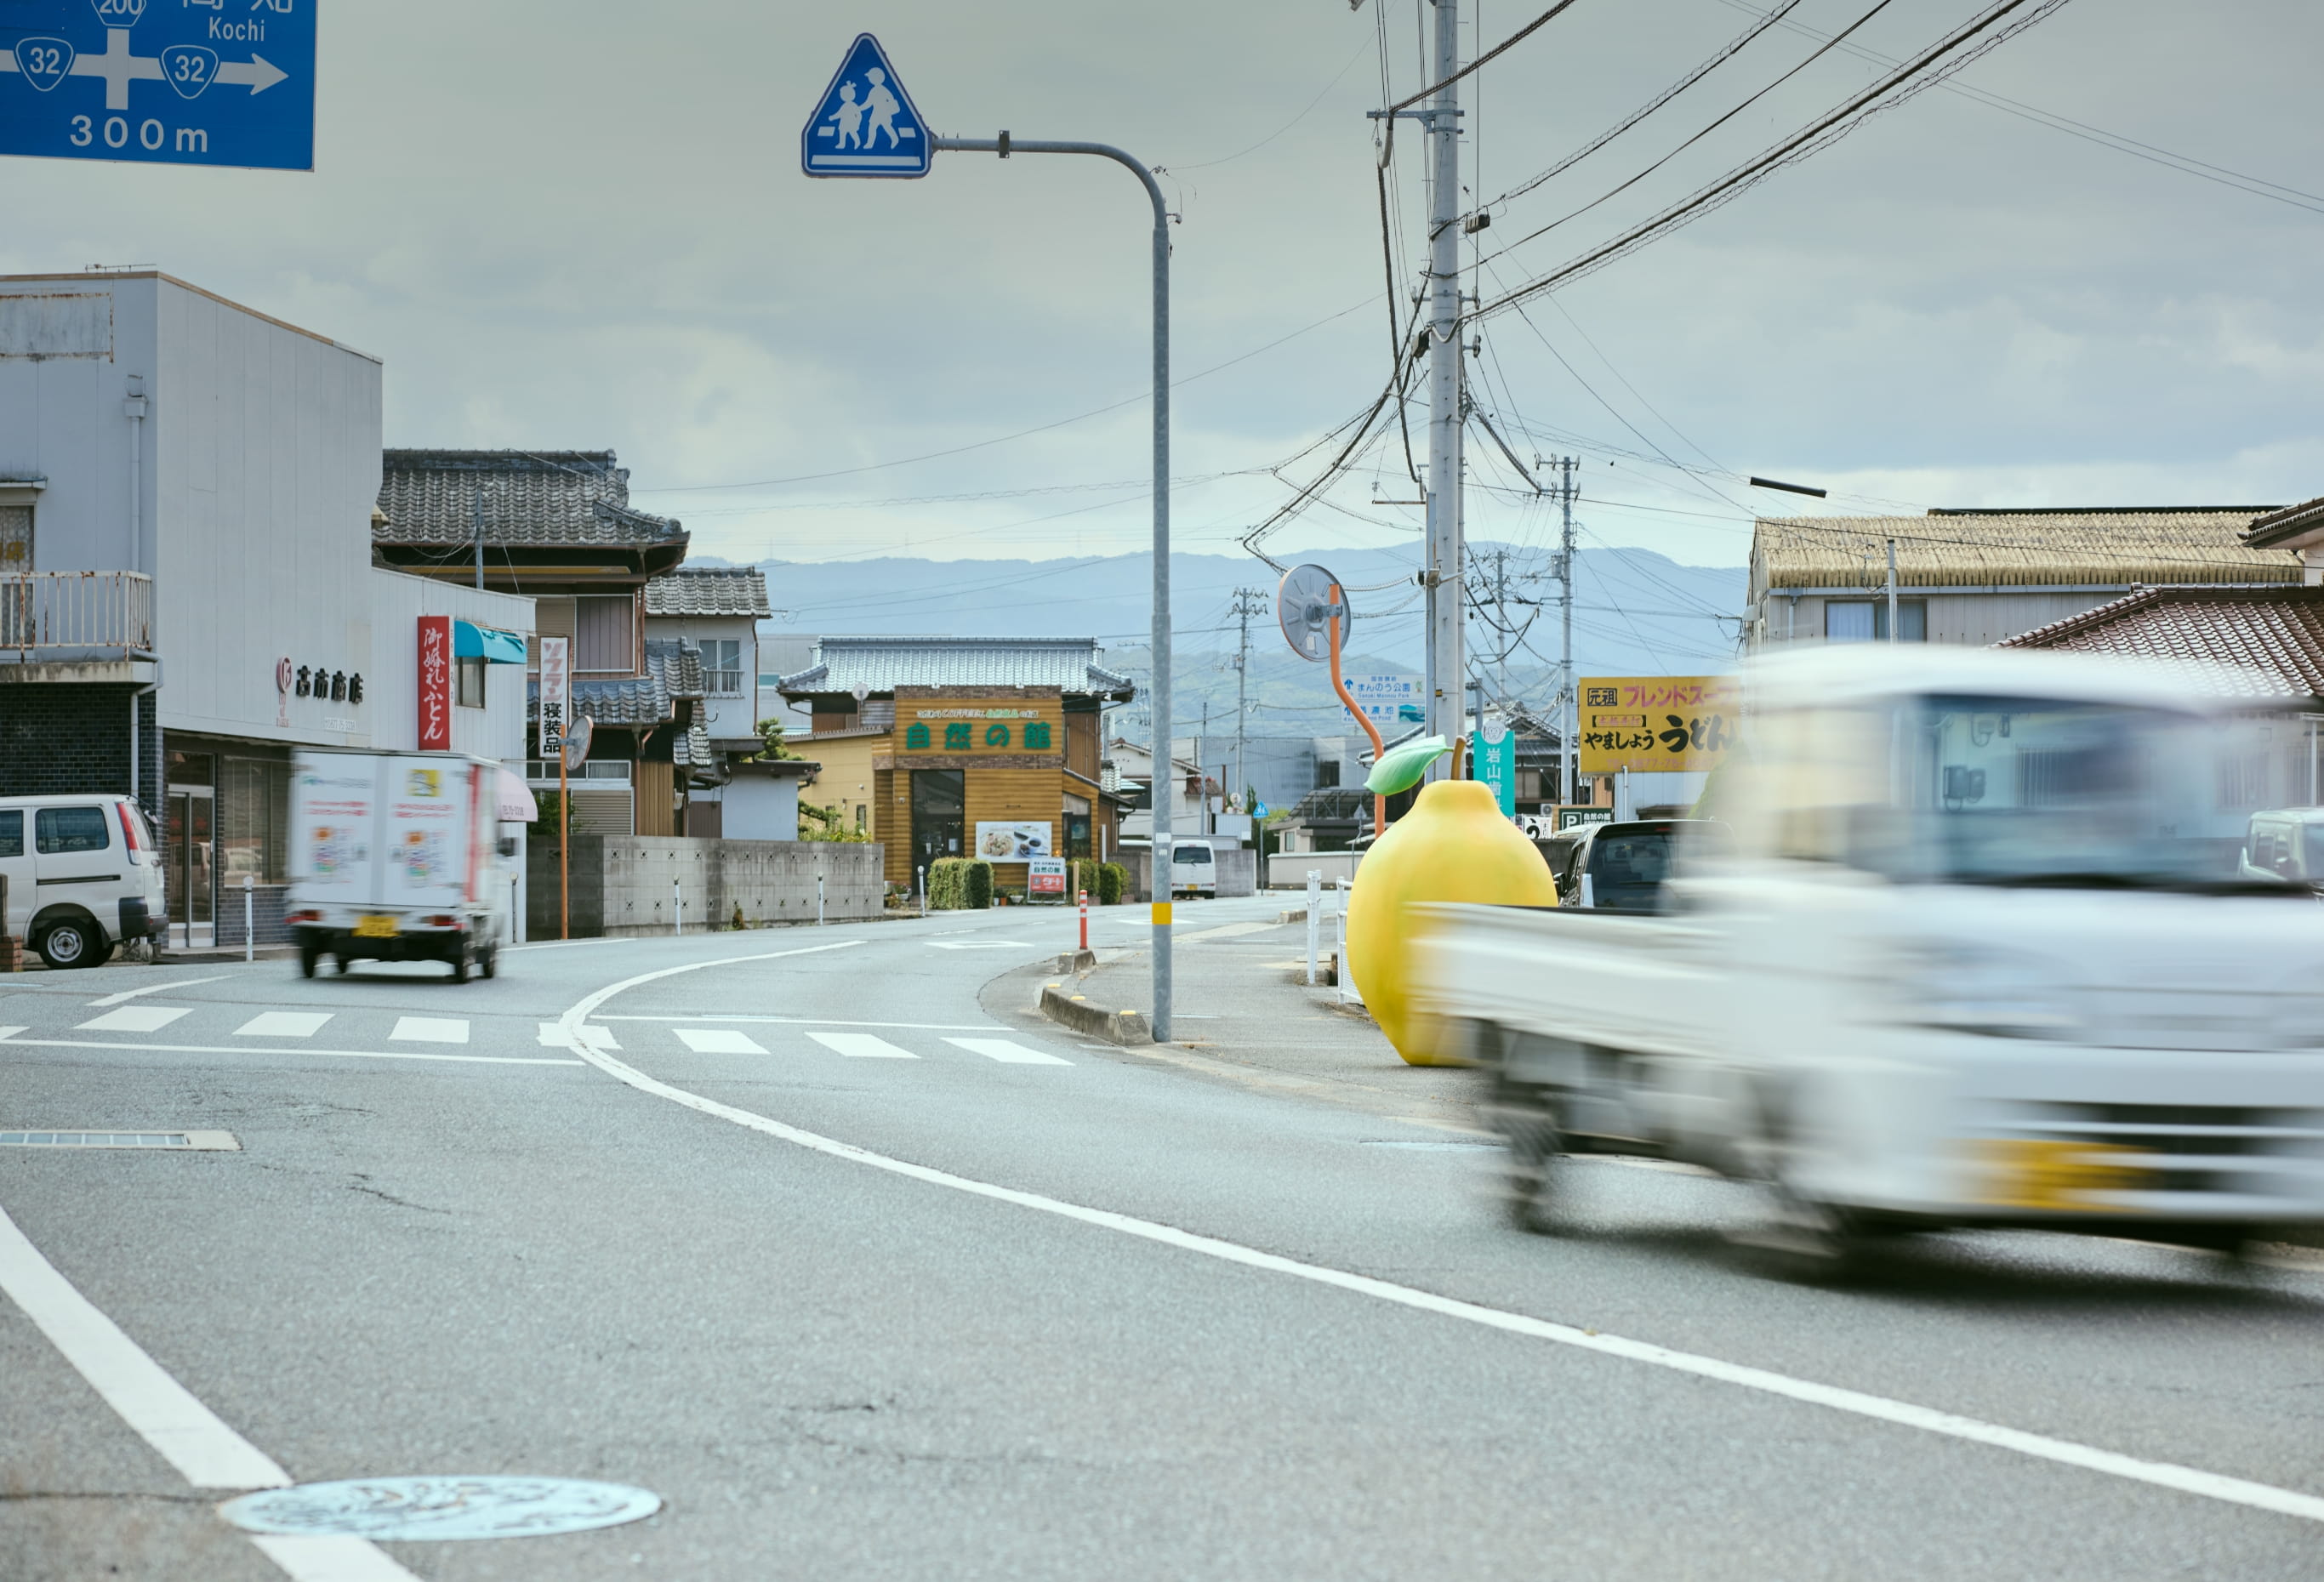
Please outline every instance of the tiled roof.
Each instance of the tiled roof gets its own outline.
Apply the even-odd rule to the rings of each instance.
[[[1010,686],[1057,687],[1065,694],[1099,694],[1128,698],[1134,689],[1130,679],[1100,667],[1101,651],[1092,639],[897,637],[825,637],[817,641],[814,667],[782,679],[779,689],[785,693],[849,693],[861,684],[869,693],[891,693],[899,685]]]
[[[2182,664],[2201,690],[2225,695],[2324,697],[2324,586],[2244,587],[2148,587],[2073,617],[2013,637],[1997,646],[2126,656]]]
[[[674,639],[648,639],[644,645],[647,670],[658,678],[669,697],[700,700],[707,695],[698,645]]]
[[[2246,544],[2255,547],[2267,547],[2280,545],[2292,538],[2324,531],[2324,498],[2318,498],[2264,515],[2252,523],[2244,537]]]
[[[600,726],[650,727],[667,722],[675,717],[671,701],[658,675],[650,668],[648,676],[637,677],[574,680],[571,684],[573,715],[588,715]],[[536,677],[528,683],[528,722],[537,723],[539,683]]]
[[[687,538],[679,522],[635,510],[628,504],[628,472],[616,464],[614,452],[523,452],[390,449],[384,452],[379,508],[385,520],[374,521],[374,542],[384,544],[467,544],[475,538],[479,484],[484,542],[496,545],[622,545],[682,543]]]
[[[2239,507],[2129,510],[1949,512],[1907,517],[1761,519],[1756,523],[1753,550],[1754,579],[1766,588],[1879,587],[1886,581],[1886,538],[1895,538],[1899,586],[1927,587],[2299,582],[2299,561],[2287,551],[2252,547],[2241,536],[2267,508]]]
[[[689,567],[648,581],[645,586],[645,612],[649,616],[767,617],[771,615],[763,573],[756,567]]]

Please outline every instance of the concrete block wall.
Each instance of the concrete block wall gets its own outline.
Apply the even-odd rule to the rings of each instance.
[[[834,922],[879,917],[885,912],[884,848],[878,844],[727,840],[693,837],[575,836],[571,866],[571,931],[575,938],[667,934],[681,920],[685,933],[730,929],[738,906],[746,926],[815,921],[817,880],[823,878],[825,919]],[[554,848],[537,843],[529,853],[530,937],[554,940],[558,931],[558,863]]]
[[[0,685],[0,796],[34,796],[124,793],[130,791],[130,714],[136,688],[131,685],[11,683]],[[152,697],[137,699],[140,755],[147,760],[142,800],[151,814],[158,810],[161,750]]]

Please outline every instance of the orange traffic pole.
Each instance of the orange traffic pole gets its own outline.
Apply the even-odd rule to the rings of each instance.
[[[1330,676],[1335,693],[1369,737],[1374,749],[1376,766],[1384,751],[1383,740],[1379,731],[1349,694],[1342,676],[1341,618],[1336,612],[1345,600],[1340,584],[1331,584],[1330,594],[1334,613],[1328,618]],[[1375,839],[1385,832],[1387,819],[1385,796],[1375,795],[1374,799]]]

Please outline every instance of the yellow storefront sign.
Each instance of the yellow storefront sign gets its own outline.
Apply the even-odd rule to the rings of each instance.
[[[1606,776],[1626,768],[1633,772],[1706,771],[1716,768],[1735,740],[1739,722],[1739,700],[1731,676],[1582,677],[1579,681],[1579,773]]]

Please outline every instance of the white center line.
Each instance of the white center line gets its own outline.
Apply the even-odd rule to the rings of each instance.
[[[355,1058],[545,1066],[569,1066],[584,1062],[566,1058],[512,1057],[420,1053],[414,1051],[375,1051],[301,1048],[278,1052],[281,1058]],[[75,1040],[25,1038],[0,1028],[0,1043],[14,1048],[44,1047],[150,1053],[222,1054],[247,1057],[258,1053],[249,1046],[213,1046]],[[559,1039],[558,1047],[570,1048],[570,1037]]]
[[[679,1027],[672,1031],[694,1053],[702,1053],[765,1055],[768,1052],[745,1034],[729,1029]]]
[[[256,1015],[235,1031],[241,1036],[307,1037],[313,1035],[333,1017],[331,1013],[271,1011]]]
[[[190,1007],[125,1007],[78,1025],[77,1030],[97,1030],[127,1032],[154,1032],[189,1013]]]
[[[858,1033],[832,1033],[810,1031],[807,1037],[844,1056],[858,1058],[918,1059],[917,1055],[875,1035]]]
[[[1072,1062],[1008,1040],[983,1038],[964,1038],[948,1036],[945,1041],[955,1046],[994,1061],[1008,1063],[1068,1065]]]
[[[154,985],[109,995],[88,1002],[91,1008],[100,1008],[117,1005],[134,998],[179,989],[223,980],[232,975],[215,975],[208,977]]]
[[[464,1044],[469,1041],[469,1023],[466,1019],[423,1017],[406,1016],[399,1018],[389,1036],[392,1041],[400,1041]]]
[[[835,1018],[789,1017],[738,1014],[685,1016],[658,1015],[610,1015],[593,1018],[593,1022],[716,1023],[881,1029],[973,1032],[1005,1031],[996,1024],[930,1024],[849,1020]],[[543,1028],[556,1027],[557,1023],[541,1023]]]
[[[1055,1216],[1228,1263],[1328,1286],[1385,1302],[1866,1418],[2237,1505],[2324,1523],[2324,1497],[2176,1464],[2149,1460],[1920,1405],[1501,1310],[1288,1257],[1145,1219],[960,1176],[816,1134],[665,1083],[573,1038],[570,1046],[588,1062],[636,1090],[799,1146],[925,1183]],[[559,1022],[569,1034],[607,1000],[629,989],[717,962],[683,965],[634,976],[595,990],[565,1012]],[[757,958],[809,953],[831,945]]]

